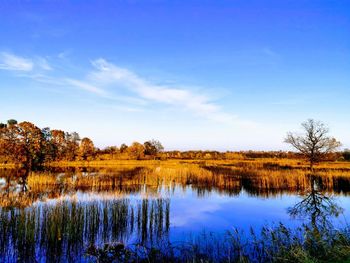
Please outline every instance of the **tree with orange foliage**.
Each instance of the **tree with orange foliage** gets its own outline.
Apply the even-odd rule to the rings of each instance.
[[[81,141],[79,149],[79,155],[82,160],[86,160],[93,157],[95,152],[95,148],[93,143],[91,139],[84,137]]]
[[[144,151],[145,155],[147,155],[151,156],[156,157],[158,153],[162,152],[164,149],[164,148],[160,142],[160,141],[155,140],[145,141],[144,146],[145,150]]]
[[[18,124],[16,121],[12,120],[4,127],[0,129],[0,147],[5,155],[9,157],[14,162],[23,164],[26,168],[30,169],[36,166],[41,165],[44,160],[44,155],[42,154],[42,150],[44,146],[44,139],[42,131],[38,127],[33,124],[29,122],[22,122]]]
[[[52,159],[55,160],[63,160],[65,155],[66,146],[67,142],[66,144],[65,132],[61,130],[52,130],[51,133],[51,138],[50,142],[52,149]]]
[[[139,160],[143,158],[144,156],[144,151],[145,149],[143,145],[137,142],[134,142],[132,145],[127,148],[127,152],[130,158],[133,159]]]
[[[79,147],[80,137],[78,133],[74,132],[70,133],[66,132],[65,135],[66,144],[65,151],[65,158],[68,160],[75,160],[79,153]]]

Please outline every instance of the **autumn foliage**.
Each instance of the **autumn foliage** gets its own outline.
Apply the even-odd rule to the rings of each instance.
[[[119,146],[110,146],[103,149],[96,148],[93,141],[89,138],[80,138],[79,133],[46,128],[41,129],[32,123],[26,121],[19,123],[13,119],[4,124],[0,122],[0,163],[19,164],[24,166],[30,169],[53,162],[66,161],[119,160],[152,160],[157,159],[162,160],[167,159],[190,160],[244,160],[265,158],[280,159],[304,159],[303,155],[295,152],[275,151],[247,151],[235,152],[203,151],[199,150],[189,151],[165,151],[161,143],[156,140],[150,140],[143,143],[134,142],[130,145],[123,144]],[[341,154],[336,152],[327,155],[327,161],[333,161],[339,159],[350,160],[350,155],[348,150]]]
[[[93,141],[89,138],[80,138],[79,134],[75,132],[70,133],[60,130],[53,130],[46,128],[41,129],[32,123],[28,122],[23,122],[19,123],[15,120],[9,120],[6,124],[0,123],[0,161],[4,162],[20,164],[29,169],[40,166],[46,163],[54,161],[70,161],[79,160],[88,161],[96,158],[96,156],[105,153],[111,153],[113,159],[113,153],[118,158],[122,157],[125,159],[136,159],[155,158],[159,152],[163,151],[163,147],[159,141],[152,140],[148,141],[143,144],[136,142],[129,146],[123,144],[120,148],[116,147],[109,147],[104,150],[100,150],[95,147]]]

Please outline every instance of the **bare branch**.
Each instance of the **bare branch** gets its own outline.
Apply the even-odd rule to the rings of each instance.
[[[308,159],[310,163],[310,167],[312,170],[313,165],[323,160],[328,154],[332,153],[338,149],[342,144],[334,138],[328,136],[329,128],[322,122],[310,119],[301,124],[304,134],[298,134],[289,132],[286,137],[285,142],[291,145]]]

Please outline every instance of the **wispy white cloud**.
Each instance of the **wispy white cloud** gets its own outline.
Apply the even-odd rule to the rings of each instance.
[[[57,55],[57,58],[62,59],[67,59],[69,56],[71,52],[71,50],[65,50],[61,52]]]
[[[49,64],[47,60],[47,59],[41,57],[37,57],[35,62],[36,62],[37,67],[39,67],[41,69],[48,71],[52,70],[52,68]]]
[[[0,69],[18,71],[30,71],[32,70],[34,66],[33,62],[29,59],[18,56],[15,55],[10,53],[5,52],[1,52],[3,53],[0,53]]]
[[[213,120],[228,123],[239,122],[239,120],[236,116],[223,112],[220,106],[210,100],[207,96],[198,94],[189,88],[177,88],[166,85],[152,83],[129,70],[108,62],[103,59],[98,59],[91,62],[95,69],[95,70],[89,73],[86,80],[90,83],[95,83],[95,86],[104,87],[122,87],[127,89],[143,99],[155,102],[173,106],[190,111],[199,116]]]
[[[208,119],[224,123],[235,124],[242,124],[251,126],[252,123],[243,121],[236,116],[225,112],[217,102],[214,102],[210,96],[203,95],[203,90],[198,89],[194,90],[193,87],[154,83],[125,68],[120,67],[101,58],[96,60],[92,61],[93,70],[87,73],[85,78],[79,79],[65,76],[65,72],[56,72],[44,57],[24,58],[10,53],[2,52],[0,55],[0,69],[19,71],[18,76],[30,78],[35,81],[56,86],[73,87],[113,101],[119,101],[125,103],[126,107],[122,105],[118,106],[130,109],[134,109],[133,105],[137,105],[137,110],[151,103],[170,106],[180,110],[185,110],[197,116]],[[121,88],[133,95],[128,96],[122,95],[126,93],[117,89]],[[48,73],[53,70],[52,74]]]
[[[67,78],[63,79],[62,78],[63,83],[68,83],[66,84],[71,85],[80,89],[97,94],[98,95],[105,96],[106,94],[106,92],[102,89],[83,81]]]
[[[45,84],[46,87],[60,87],[69,88],[73,87],[83,91],[92,93],[97,96],[102,97],[111,101],[117,101],[120,103],[124,103],[128,105],[144,106],[148,104],[147,101],[137,97],[127,96],[115,94],[111,94],[102,88],[94,85],[85,80],[79,80],[70,78],[62,77],[56,77],[43,73],[27,73],[23,74],[17,74],[17,76],[29,78],[37,82]],[[118,104],[118,108],[122,109],[126,109],[130,107],[123,107]],[[126,110],[130,112],[137,110]],[[141,111],[138,108],[137,111]]]
[[[42,70],[47,71],[52,70],[52,67],[51,67],[46,59],[42,57],[28,58],[23,57],[7,52],[1,52],[0,55],[0,69],[21,72],[31,72],[37,69],[38,70]]]

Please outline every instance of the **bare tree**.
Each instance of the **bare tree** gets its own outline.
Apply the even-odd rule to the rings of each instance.
[[[310,165],[310,169],[313,170],[313,166],[324,159],[327,155],[335,151],[339,147],[341,146],[341,143],[334,138],[328,136],[329,130],[327,126],[321,122],[310,119],[305,122],[301,124],[304,131],[304,134],[288,133],[285,142],[290,144],[300,152],[308,160]]]

